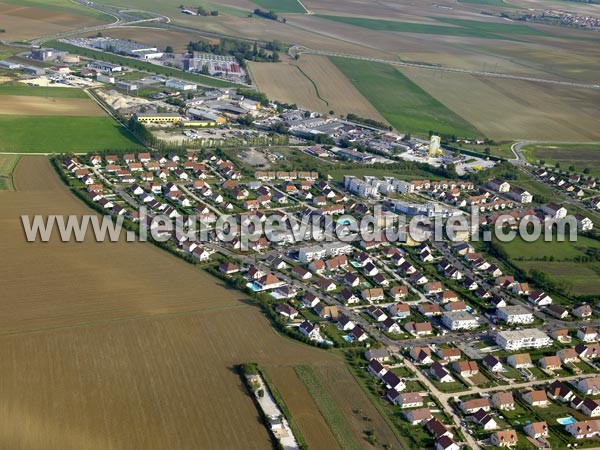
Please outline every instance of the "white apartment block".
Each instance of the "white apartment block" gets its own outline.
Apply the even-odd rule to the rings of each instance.
[[[496,343],[503,349],[512,351],[531,348],[536,348],[549,347],[553,344],[551,338],[542,331],[536,328],[531,329],[497,331],[495,338]]]

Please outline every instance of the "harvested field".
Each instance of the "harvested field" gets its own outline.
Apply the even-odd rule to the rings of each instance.
[[[104,116],[107,114],[97,104],[89,99],[71,98],[37,97],[32,96],[10,95],[3,95],[0,105],[0,114],[6,115],[18,114],[33,116],[41,115],[44,116]]]
[[[281,366],[269,368],[268,376],[276,385],[281,395],[285,398],[286,404],[290,409],[295,411],[293,419],[300,429],[307,443],[310,448],[324,448],[334,450],[341,449],[331,431],[321,414],[315,413],[318,409],[317,406],[304,385],[298,378],[293,368]]]
[[[322,378],[335,401],[347,396],[369,408],[370,402],[337,355],[286,339],[276,334],[256,307],[247,303],[237,291],[226,289],[216,279],[147,243],[98,244],[89,239],[82,243],[25,243],[19,214],[81,214],[91,212],[59,182],[45,158],[25,156],[15,172],[17,192],[2,193],[3,207],[0,216],[3,232],[0,236],[0,279],[5,293],[0,300],[0,356],[4,362],[0,370],[0,384],[4,393],[0,414],[3,444],[12,450],[39,448],[63,450],[188,449],[270,449],[268,434],[233,367],[249,360],[258,362],[269,374],[271,367],[302,365],[319,366],[319,373],[331,373],[335,379]],[[368,425],[382,438],[393,433],[380,417],[374,415]],[[343,400],[336,406],[344,416],[353,416],[350,404]],[[370,448],[359,432],[351,424],[351,430],[363,448]],[[293,400],[288,403],[293,416],[306,410],[297,410]],[[314,449],[331,448],[316,442]],[[387,441],[395,448],[401,448],[397,442]]]
[[[76,10],[69,10],[66,12],[59,9],[55,10],[47,4],[44,8],[43,3],[28,4],[28,1],[22,2],[19,0],[13,4],[10,2],[0,2],[0,27],[6,30],[2,35],[2,39],[15,40],[19,40],[28,39],[44,35],[48,35],[82,27],[97,25],[102,23],[99,17],[91,17],[78,14]]]
[[[516,80],[485,78],[465,74],[441,73],[425,69],[401,68],[404,74],[447,107],[462,116],[489,137],[496,140],[510,139],[595,141],[600,139],[600,130],[597,126],[596,119],[600,114],[600,91]]]
[[[327,57],[314,55],[302,55],[298,61],[287,58],[281,63],[276,65],[269,63],[250,63],[251,72],[259,88],[271,98],[327,113],[332,109],[336,115],[353,113],[359,116],[385,122],[387,121],[350,82],[344,75]]]

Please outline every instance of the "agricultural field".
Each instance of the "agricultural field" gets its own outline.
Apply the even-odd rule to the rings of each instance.
[[[306,13],[305,8],[296,0],[251,0],[258,5],[263,9],[269,11],[273,11],[276,13]]]
[[[464,3],[480,5],[493,6],[504,8],[518,8],[518,7],[510,3],[503,0],[459,0],[459,2]]]
[[[38,0],[3,0],[0,4],[0,28],[6,29],[1,38],[11,40],[22,40],[66,31],[86,26],[92,26],[114,21],[112,17],[100,13],[96,11],[67,0],[51,0],[46,2]]]
[[[331,57],[332,61],[387,120],[392,126],[401,132],[424,134],[431,130],[448,135],[452,134],[460,136],[476,136],[482,134],[467,121],[445,106],[395,68],[387,64],[335,57]]]
[[[202,271],[147,243],[98,243],[89,238],[81,243],[25,243],[19,215],[24,214],[84,214],[90,212],[59,180],[45,157],[23,157],[14,174],[17,191],[4,196],[0,221],[4,224],[0,242],[4,257],[0,262],[4,294],[0,302],[0,356],[5,363],[0,370],[4,395],[0,413],[5,446],[15,450],[38,448],[68,450],[123,450],[132,448],[197,450],[199,444],[210,449],[265,449],[272,444],[251,400],[233,367],[249,360],[256,361],[271,375],[270,369],[300,365],[315,366],[338,411],[346,417],[352,417],[357,404],[364,405],[375,434],[394,448],[400,448],[388,426],[377,414],[339,356],[279,336],[255,306]],[[300,399],[290,398],[288,405],[292,416],[300,418],[306,411]],[[362,438],[359,423],[347,422],[360,448],[373,448]],[[288,370],[282,377],[274,376],[276,388],[281,389],[287,403],[285,380]],[[312,448],[328,448],[328,440],[314,441]],[[230,432],[233,422],[237,432]]]
[[[575,166],[575,170],[580,173],[586,168],[590,170],[590,175],[600,177],[600,143],[592,145],[578,144],[534,144],[522,147],[523,152],[527,159],[533,163],[543,159],[547,164],[554,165],[559,162],[563,169],[567,169],[571,165]]]
[[[524,25],[511,24],[460,19],[438,18],[439,24],[394,21],[344,16],[324,16],[320,17],[330,20],[378,31],[424,34],[487,39],[513,40],[522,35],[549,36],[548,34],[535,28]]]
[[[542,239],[532,242],[526,242],[519,238],[509,242],[500,244],[507,254],[512,263],[526,271],[533,269],[545,272],[556,281],[567,281],[572,283],[572,295],[597,294],[600,290],[600,262],[578,262],[574,259],[587,256],[594,252],[600,252],[600,242],[586,237],[578,236],[577,242],[559,242],[555,240],[551,242],[546,242]]]
[[[271,98],[288,103],[295,103],[300,106],[325,113],[333,110],[335,115],[346,115],[350,113],[382,122],[386,122],[385,118],[378,112],[347,78],[327,57],[307,54],[301,56],[299,60],[285,58],[283,63],[274,65],[270,63],[250,63],[250,69],[257,86]]]
[[[401,72],[430,95],[471,123],[485,135],[496,140],[559,140],[590,141],[600,140],[600,130],[595,123],[595,119],[600,113],[600,91],[563,86],[535,83],[527,81],[480,77],[475,75],[454,73],[443,73],[432,70],[402,67]]]
[[[65,98],[41,97],[14,95],[0,95],[1,100],[0,109],[0,116],[5,115],[49,116],[106,116],[105,112],[99,105],[87,98]]]
[[[113,119],[107,116],[57,116],[39,115],[35,116],[19,115],[0,115],[0,134],[4,137],[0,141],[0,152],[46,153],[67,152],[98,151],[106,149],[132,149],[141,147],[132,135],[123,127]]]
[[[18,163],[20,159],[20,155],[0,155],[0,191],[14,190],[13,179],[13,172]]]
[[[53,87],[31,86],[20,83],[18,84],[6,84],[0,85],[0,95],[23,96],[29,96],[42,97],[50,99],[68,98],[69,99],[89,99],[88,95],[81,89],[76,88],[58,87]]]

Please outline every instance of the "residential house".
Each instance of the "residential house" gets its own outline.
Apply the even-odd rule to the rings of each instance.
[[[483,409],[478,409],[473,416],[473,423],[477,424],[487,431],[492,430],[498,428],[498,424],[490,414]]]
[[[599,433],[599,426],[597,420],[589,420],[585,421],[579,421],[568,424],[565,428],[565,431],[570,434],[573,438],[578,440],[583,439],[590,439],[596,437]]]
[[[460,360],[461,356],[461,351],[457,348],[443,348],[439,347],[436,352],[440,359],[446,362],[454,362]]]
[[[416,362],[420,364],[430,364],[434,362],[431,356],[431,351],[429,347],[412,346],[409,353],[412,359]]]
[[[433,417],[426,423],[425,427],[428,432],[436,439],[440,439],[445,436],[450,438],[454,438],[452,432],[437,418]]]
[[[438,381],[443,383],[448,382],[453,382],[454,378],[450,374],[440,363],[436,361],[431,366],[429,369],[429,372],[432,377]]]
[[[491,408],[490,402],[488,398],[483,397],[481,398],[476,398],[460,402],[459,407],[464,414],[473,414],[479,410],[482,409],[487,412],[489,412]]]
[[[526,435],[534,439],[546,438],[549,434],[549,430],[546,421],[540,422],[534,422],[530,423],[524,427],[524,431]]]
[[[283,316],[292,320],[293,320],[297,317],[299,313],[298,312],[295,308],[290,305],[286,303],[282,304],[281,304],[276,307],[276,312]]]
[[[407,322],[404,326],[406,331],[415,336],[418,337],[430,335],[433,333],[433,328],[431,322]]]
[[[404,415],[406,419],[410,424],[415,425],[422,424],[428,422],[433,417],[429,408],[418,408],[416,409],[412,409],[405,412]]]
[[[337,324],[336,324],[339,329],[343,331],[348,331],[353,329],[356,325],[349,317],[345,315],[340,313],[338,316]]]
[[[585,398],[582,404],[581,409],[583,414],[589,417],[596,417],[600,416],[600,403],[596,400],[589,398]]]
[[[587,395],[596,395],[600,394],[600,376],[594,376],[596,377],[585,378],[581,380],[577,383],[577,388],[582,394]]]
[[[370,289],[366,289],[360,292],[363,299],[371,303],[384,300],[384,292],[382,288],[372,288]]]
[[[500,410],[515,410],[515,403],[513,395],[511,392],[495,392],[491,397],[491,403],[494,408]]]
[[[395,390],[388,390],[386,395],[391,402],[402,408],[414,408],[423,406],[423,400],[421,394],[417,392],[413,392],[401,393]]]
[[[547,394],[548,397],[553,400],[558,400],[565,403],[570,401],[575,395],[571,389],[562,381],[556,380],[548,387]]]
[[[337,305],[327,305],[320,301],[314,308],[315,313],[320,317],[325,319],[329,319],[336,320],[338,317],[338,309]]]
[[[539,359],[538,363],[541,368],[548,371],[560,370],[562,363],[561,365],[561,360],[559,356],[546,356]]]
[[[313,324],[309,321],[305,321],[300,324],[299,328],[300,332],[311,340],[318,341],[322,340],[320,333],[320,329],[319,324]]]
[[[407,304],[399,302],[394,304],[389,305],[387,309],[388,312],[392,318],[400,319],[404,319],[410,316],[410,308]]]
[[[598,337],[598,331],[593,328],[588,326],[584,326],[584,327],[579,328],[577,332],[577,337],[583,341],[586,342],[593,342],[597,341]]]
[[[523,399],[526,403],[532,406],[544,407],[548,405],[548,399],[545,390],[530,390],[521,395]]]
[[[389,371],[377,360],[373,359],[368,362],[366,369],[373,377],[380,379]]]
[[[507,359],[507,364],[517,369],[528,368],[533,367],[532,361],[530,355],[527,353],[523,353],[521,354],[517,354],[509,355]]]
[[[495,355],[488,354],[483,358],[482,363],[489,371],[495,373],[502,372],[503,370],[503,366],[499,359],[494,356]]]
[[[498,447],[510,447],[518,445],[518,437],[516,431],[511,429],[506,429],[508,430],[503,430],[497,431],[493,433],[490,439],[491,444]]]

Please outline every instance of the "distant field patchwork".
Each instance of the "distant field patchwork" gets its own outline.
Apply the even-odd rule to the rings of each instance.
[[[382,31],[450,36],[489,39],[498,39],[513,40],[515,35],[551,36],[547,33],[525,25],[458,19],[447,19],[437,18],[440,24],[433,24],[397,21],[342,16],[318,15],[326,19],[373,30]]]
[[[475,127],[431,96],[394,67],[385,64],[337,57],[332,57],[331,60],[346,76],[354,85],[388,121],[393,126],[400,132],[423,133],[434,131],[445,134],[454,134],[460,136],[477,136],[481,134]]]
[[[474,4],[480,5],[479,4],[483,5],[499,7],[510,8],[517,8],[519,7],[502,0],[457,0],[461,3]]]

